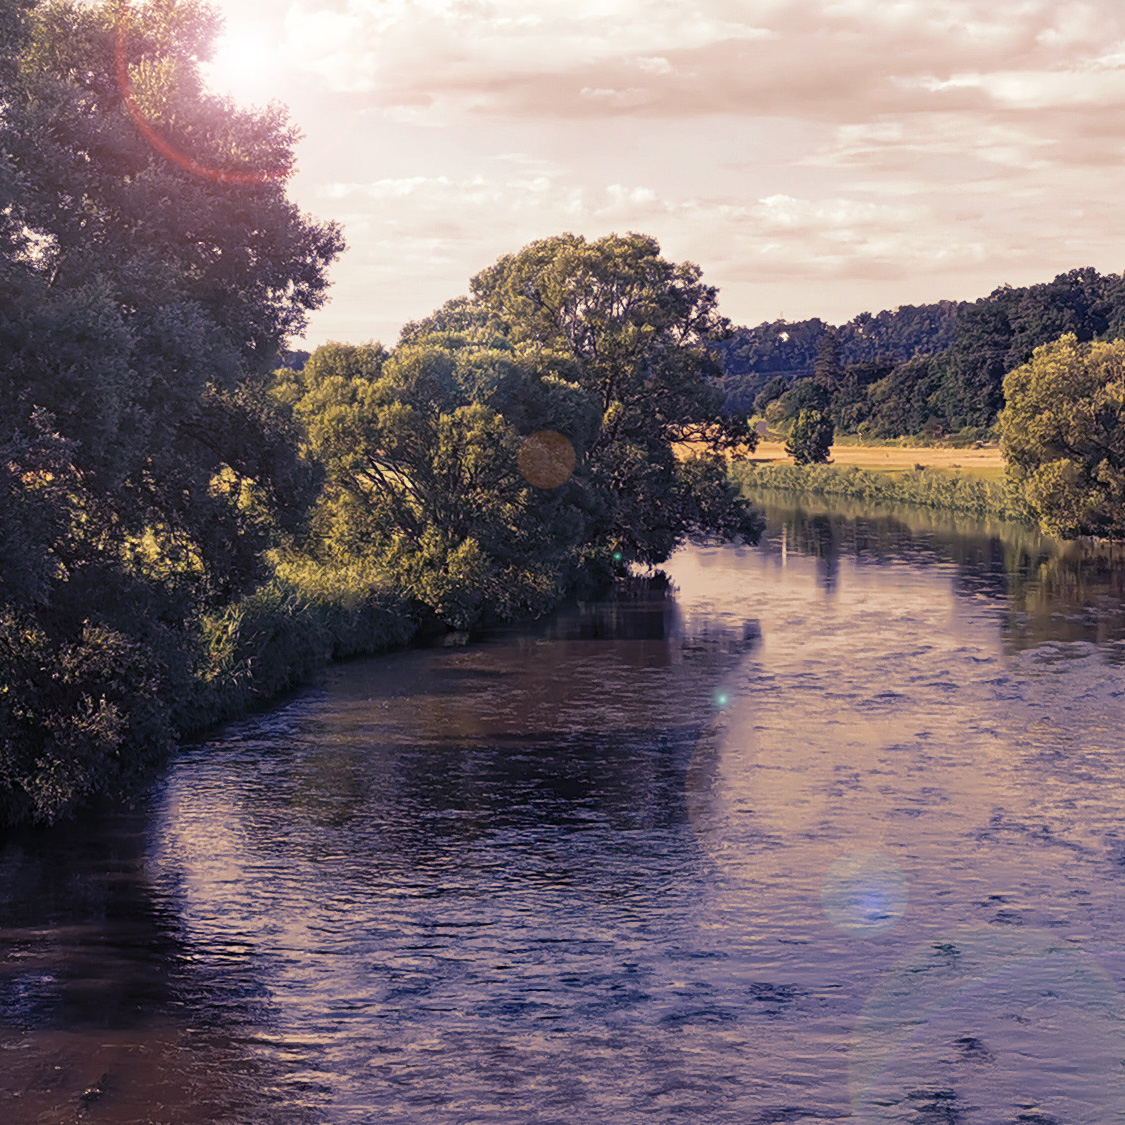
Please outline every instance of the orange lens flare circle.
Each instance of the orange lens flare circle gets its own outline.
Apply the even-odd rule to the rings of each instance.
[[[131,4],[122,4],[116,26],[114,59],[116,78],[120,93],[129,114],[139,131],[152,148],[173,163],[193,175],[224,184],[255,185],[282,180],[288,177],[292,171],[291,165],[270,169],[229,170],[207,165],[190,157],[153,127],[139,107],[133,94],[127,59],[128,27]]]
[[[529,483],[538,488],[547,490],[559,487],[571,478],[576,465],[576,455],[573,445],[564,435],[552,430],[540,430],[526,438],[517,453],[517,461],[520,472]]]

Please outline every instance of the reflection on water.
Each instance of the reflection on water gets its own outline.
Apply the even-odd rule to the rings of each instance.
[[[197,1123],[204,1121],[310,1122],[315,1119],[302,1107],[276,1097],[276,1082],[283,1071],[252,1043],[258,1027],[246,985],[225,975],[222,942],[213,936],[205,959],[180,941],[174,908],[149,876],[147,855],[153,827],[148,803],[134,809],[105,810],[45,834],[25,833],[10,841],[0,854],[0,902],[4,903],[0,936],[0,1104],[4,1123],[66,1123],[78,1121]]]
[[[951,562],[955,569],[954,589],[966,596],[994,597],[1007,613],[1002,628],[1006,646],[1015,652],[1047,643],[1090,642],[1103,646],[1105,658],[1119,663],[1125,656],[1125,544],[1100,542],[1059,543],[1025,526],[903,506],[886,508],[874,516],[857,501],[841,500],[829,504],[814,497],[803,498],[799,508],[790,499],[764,490],[755,497],[769,518],[773,532],[762,548],[784,558],[789,551],[816,558],[818,583],[829,594],[835,587],[841,559],[854,557],[868,564],[909,560],[923,566]]]
[[[676,587],[643,581],[532,628],[498,632],[475,646],[415,651],[336,667],[320,687],[184,752],[146,803],[102,813],[59,833],[21,836],[0,853],[2,1092],[15,1122],[651,1122],[1125,1122],[1125,1004],[1122,1000],[1125,765],[1123,565],[1111,550],[1059,549],[1028,531],[931,516],[766,506],[770,525],[760,548],[685,549],[667,567]]]

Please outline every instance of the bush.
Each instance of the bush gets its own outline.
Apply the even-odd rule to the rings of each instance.
[[[151,646],[104,625],[88,621],[76,638],[54,635],[31,616],[5,612],[0,618],[0,820],[9,823],[26,820],[51,823],[97,792],[115,792],[162,757],[171,744],[167,707],[162,696],[168,669]]]
[[[385,651],[408,643],[418,630],[419,618],[399,595],[389,592],[374,576],[360,568],[332,568],[294,559],[280,564],[275,578],[258,591],[202,621],[195,681],[173,714],[177,727],[184,733],[227,719],[300,684],[332,660]]]
[[[1008,460],[1008,475],[1045,531],[1067,539],[1082,536],[1125,539],[1125,339],[1082,344],[1072,332],[1036,350],[1028,363],[1011,371],[1003,380],[1007,404],[1000,416],[1002,447]]]
[[[806,408],[800,411],[790,433],[785,449],[798,465],[826,463],[829,457],[834,435],[834,426],[830,414],[825,410]]]

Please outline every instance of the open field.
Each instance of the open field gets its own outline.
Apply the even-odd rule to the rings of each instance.
[[[978,448],[871,446],[835,444],[831,452],[831,463],[842,467],[851,466],[894,474],[914,469],[918,465],[930,468],[962,473],[988,480],[1003,479],[1004,461],[997,446]],[[783,441],[762,440],[749,459],[755,462],[769,462],[792,463],[792,459],[786,454]]]
[[[893,475],[912,470],[917,466],[1000,482],[1004,477],[1004,463],[998,445],[961,449],[945,446],[910,446],[833,444],[830,463],[842,467],[852,466]],[[792,458],[786,453],[784,441],[764,438],[747,460],[756,463],[792,464]],[[678,456],[687,456],[700,447],[693,443],[678,443],[675,448]]]

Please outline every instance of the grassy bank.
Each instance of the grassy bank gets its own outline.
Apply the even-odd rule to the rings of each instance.
[[[782,463],[741,462],[732,464],[730,474],[744,491],[770,490],[855,499],[877,504],[908,504],[1026,523],[1028,516],[1022,501],[1004,482],[959,474],[936,468],[913,469],[893,474],[854,466],[822,465],[800,466]]]
[[[222,612],[203,619],[200,635],[201,650],[193,683],[174,709],[175,726],[184,735],[244,713],[307,681],[331,661],[384,652],[405,645],[415,638],[421,625],[420,614],[402,596],[390,591],[361,568],[326,568],[308,562],[279,562],[273,580]]]

